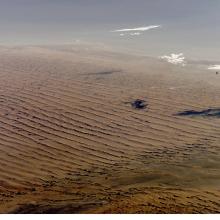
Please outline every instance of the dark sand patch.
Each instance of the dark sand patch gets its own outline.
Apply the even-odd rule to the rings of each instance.
[[[200,111],[193,110],[189,110],[177,113],[176,115],[179,116],[195,116],[210,117],[220,117],[220,108],[216,108],[212,109],[207,109]]]

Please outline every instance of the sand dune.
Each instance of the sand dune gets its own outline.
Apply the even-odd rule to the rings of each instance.
[[[28,47],[0,48],[0,189],[0,213],[215,213],[220,212],[220,117],[208,117],[179,114],[179,112],[190,111],[202,112],[207,109],[219,109],[220,79],[218,75],[194,65],[179,67],[154,58],[128,55],[100,49],[87,49],[64,46],[50,47]],[[146,109],[134,109],[130,103],[137,99],[145,100],[148,104]]]

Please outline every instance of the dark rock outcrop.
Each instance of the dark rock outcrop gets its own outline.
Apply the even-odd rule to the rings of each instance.
[[[148,105],[145,100],[137,99],[135,100],[131,103],[131,104],[133,108],[138,109],[145,109],[147,106]]]

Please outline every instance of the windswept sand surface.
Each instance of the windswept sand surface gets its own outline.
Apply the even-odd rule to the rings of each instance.
[[[214,73],[195,66],[178,67],[152,58],[127,55],[95,49],[84,49],[79,46],[62,46],[57,47],[32,47],[0,48],[0,202],[0,213],[220,213],[220,118],[218,114],[209,116],[193,115],[182,115],[177,113],[191,110],[198,111],[220,108],[220,77]],[[134,109],[129,103],[137,99],[147,100],[148,107],[142,110]]]

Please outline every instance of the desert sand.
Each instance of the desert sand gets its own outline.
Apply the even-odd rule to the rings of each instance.
[[[184,67],[170,64],[155,58],[120,53],[105,49],[75,45],[53,46],[0,47],[0,54],[0,202],[0,213],[220,213],[220,77],[200,64],[191,64]],[[136,109],[130,104],[138,98],[147,102],[147,108]]]

